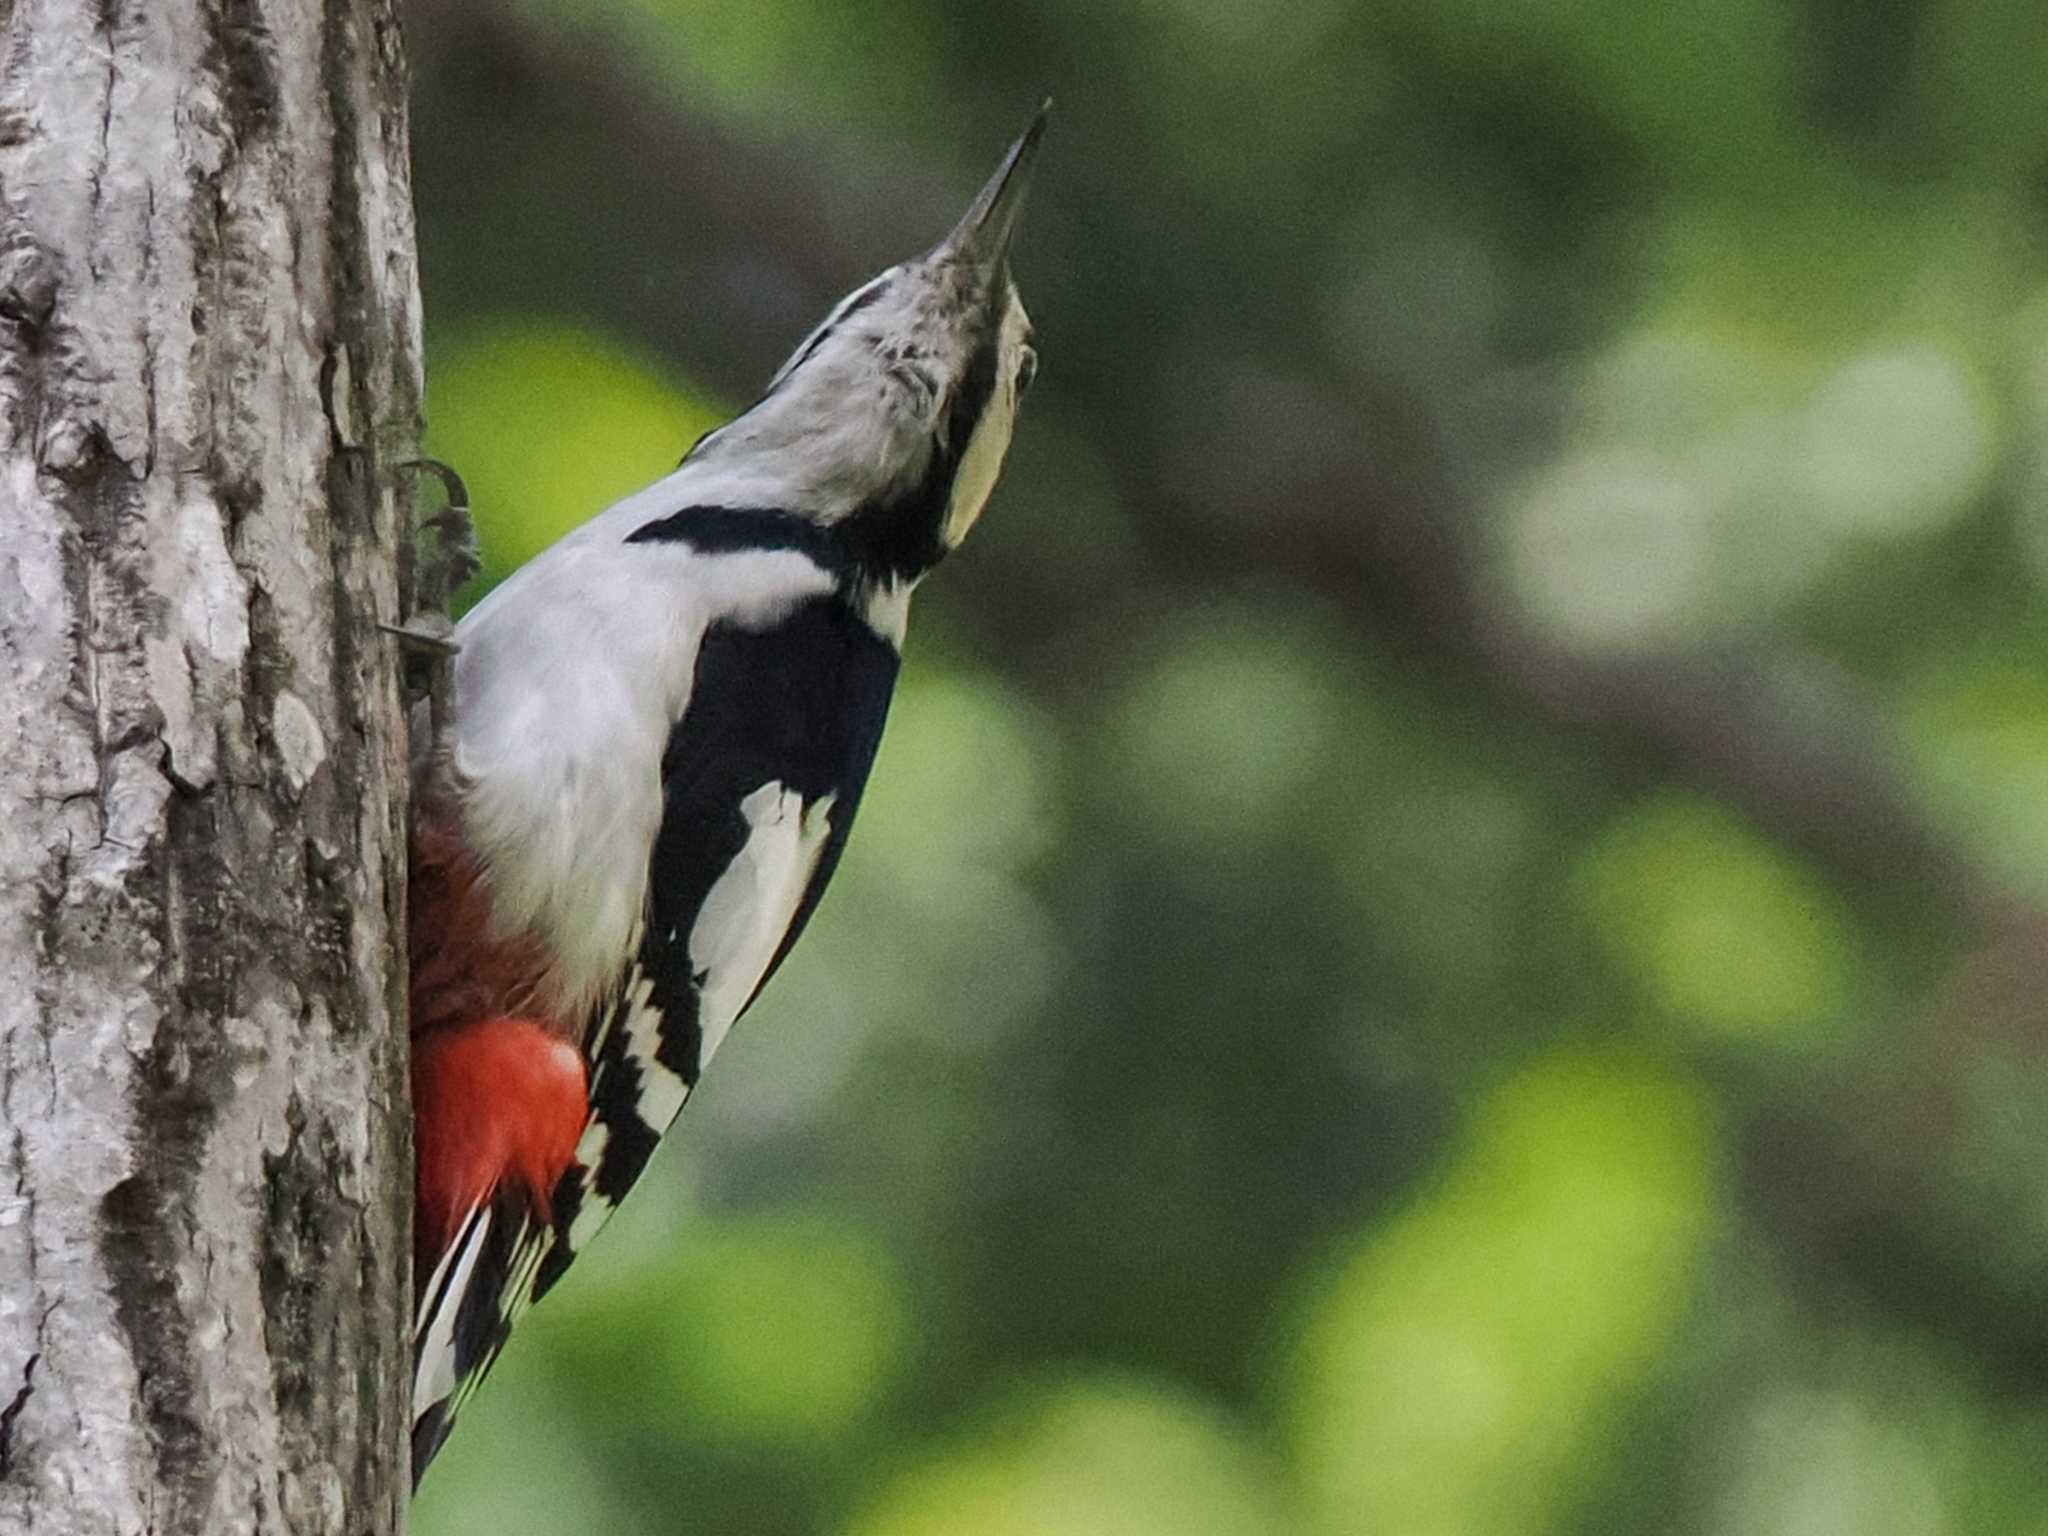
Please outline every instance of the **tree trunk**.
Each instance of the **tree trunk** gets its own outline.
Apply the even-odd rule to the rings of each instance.
[[[418,435],[420,344],[401,48],[393,0],[0,0],[0,1209],[0,1532],[163,1536],[398,1531],[406,1492],[409,1162],[402,1019],[404,751],[394,652],[373,623],[396,615],[394,546],[408,489],[392,473]]]

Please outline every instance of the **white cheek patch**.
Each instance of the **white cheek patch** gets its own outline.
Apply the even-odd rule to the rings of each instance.
[[[946,549],[956,548],[981,515],[997,481],[1012,435],[1018,404],[1019,370],[1029,343],[1030,323],[1013,285],[1009,289],[998,353],[998,375],[989,400],[973,431],[956,472],[941,537]]]
[[[953,482],[950,501],[942,539],[948,549],[958,546],[978,519],[996,483],[1011,436],[1015,401],[1005,384],[1001,398],[993,401],[974,431]]]
[[[698,1067],[701,1072],[760,983],[786,933],[808,886],[830,832],[829,814],[837,797],[828,795],[807,807],[799,793],[773,780],[746,796],[740,808],[749,829],[748,841],[712,887],[690,932],[689,951],[692,972],[701,978],[699,1014],[702,1041]]]

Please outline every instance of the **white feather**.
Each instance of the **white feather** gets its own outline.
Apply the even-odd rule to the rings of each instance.
[[[455,1369],[454,1330],[462,1299],[469,1286],[471,1274],[488,1236],[492,1218],[489,1207],[473,1208],[458,1237],[436,1269],[424,1293],[422,1313],[427,1325],[424,1337],[416,1341],[412,1412],[415,1422],[434,1405],[452,1396],[460,1384]]]
[[[749,831],[747,842],[712,886],[688,937],[691,968],[701,976],[699,1019],[702,1036],[699,1064],[701,1072],[762,980],[795,915],[830,833],[829,814],[836,797],[828,795],[811,804],[777,780],[759,787],[740,803]],[[663,1130],[667,1122],[649,1122]]]
[[[906,636],[910,602],[916,583],[900,579],[877,583],[867,594],[863,614],[868,626],[900,652]]]
[[[680,1112],[690,1090],[686,1081],[658,1058],[661,1017],[651,1006],[652,980],[637,974],[626,998],[625,1051],[639,1065],[639,1089],[635,1108],[640,1120],[658,1135],[664,1134]]]
[[[572,1252],[579,1253],[611,1217],[615,1204],[600,1194],[586,1176],[583,1191],[583,1199],[571,1224],[567,1239]],[[611,1135],[608,1128],[594,1116],[587,1124],[577,1150],[577,1161],[586,1171],[599,1167]]]

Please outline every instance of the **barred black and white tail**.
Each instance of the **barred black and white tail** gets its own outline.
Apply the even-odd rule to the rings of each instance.
[[[415,1485],[452,1430],[455,1419],[495,1362],[519,1317],[553,1287],[614,1212],[681,1109],[696,1078],[694,1040],[688,1079],[662,1061],[667,1033],[683,1031],[665,1023],[655,1004],[656,987],[637,963],[615,1003],[601,1011],[586,1050],[590,1073],[591,1112],[574,1159],[556,1186],[549,1222],[537,1222],[516,1196],[502,1196],[477,1206],[458,1227],[456,1239],[420,1288],[415,1320],[412,1454]],[[680,1010],[695,1034],[694,1007]]]

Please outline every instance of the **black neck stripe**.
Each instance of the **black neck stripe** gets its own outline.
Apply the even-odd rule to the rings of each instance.
[[[949,404],[921,479],[891,497],[857,506],[845,518],[828,525],[780,508],[696,504],[643,524],[626,537],[628,543],[679,542],[706,553],[785,549],[803,552],[822,568],[842,577],[858,574],[873,578],[916,579],[937,564],[946,552],[942,536],[957,473],[973,435],[995,395],[1000,354],[999,337],[988,334],[978,346]],[[868,301],[858,295],[849,312]]]
[[[786,549],[802,552],[824,569],[843,575],[851,564],[848,553],[831,529],[801,515],[779,509],[698,504],[644,524],[625,537],[627,543],[680,542],[704,554]]]
[[[952,397],[925,472],[918,482],[889,499],[861,505],[842,523],[840,536],[863,568],[908,577],[920,575],[935,566],[946,554],[943,532],[958,471],[975,430],[986,413],[995,392],[999,353],[998,339],[991,334],[978,346]]]

